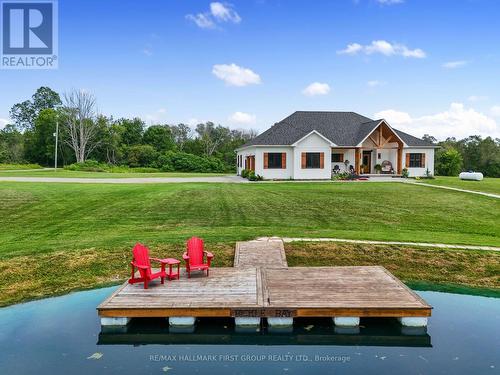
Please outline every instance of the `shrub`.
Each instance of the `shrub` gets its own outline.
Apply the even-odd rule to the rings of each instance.
[[[248,171],[247,177],[249,181],[262,181],[264,179],[263,176],[256,174],[254,173],[256,172],[249,170],[251,171]]]
[[[376,164],[374,167],[375,171],[377,171],[379,174],[382,170],[382,168],[381,164]]]
[[[107,172],[109,168],[108,164],[100,163],[95,160],[89,159],[84,162],[76,163],[74,163],[70,165],[64,167],[64,169],[74,171],[79,171],[100,172]]]
[[[246,169],[243,169],[241,172],[241,177],[246,178],[247,178],[250,171]]]
[[[409,172],[407,168],[403,168],[402,173],[402,177],[404,178],[408,178],[409,176]]]
[[[461,155],[457,150],[453,148],[449,148],[438,156],[437,165],[437,171],[439,175],[450,176],[457,176],[460,172],[462,168],[463,163],[463,159]]]
[[[341,172],[337,174],[335,174],[332,176],[332,180],[348,180],[351,175],[350,173],[346,172]]]
[[[156,167],[157,165],[158,153],[153,146],[149,145],[136,145],[128,148],[127,153],[127,161],[130,167]]]
[[[212,157],[204,157],[182,152],[169,151],[159,156],[157,163],[162,171],[171,171],[194,172],[208,173],[213,172],[224,172],[226,169],[224,163],[219,159]]]

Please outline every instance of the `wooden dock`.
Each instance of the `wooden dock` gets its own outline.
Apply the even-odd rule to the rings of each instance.
[[[287,267],[282,241],[279,240],[241,243],[237,245],[234,263],[235,267],[210,269],[210,277],[193,274],[190,280],[182,271],[180,280],[167,281],[162,286],[158,280],[151,283],[149,289],[144,290],[142,284],[124,284],[96,308],[100,317],[220,317],[255,318],[333,317],[430,317],[432,307],[384,268],[376,266],[331,267]]]

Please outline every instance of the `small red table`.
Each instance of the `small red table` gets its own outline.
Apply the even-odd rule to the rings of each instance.
[[[180,261],[174,258],[165,258],[167,259],[162,259],[162,262],[166,263],[169,267],[169,269],[167,275],[166,275],[169,280],[178,279],[180,278]],[[173,265],[177,265],[177,271],[173,271]]]

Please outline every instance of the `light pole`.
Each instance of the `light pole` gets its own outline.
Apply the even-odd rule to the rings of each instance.
[[[56,120],[56,132],[54,133],[55,141],[55,151],[54,168],[56,172],[57,170],[57,166],[58,148],[58,120]]]

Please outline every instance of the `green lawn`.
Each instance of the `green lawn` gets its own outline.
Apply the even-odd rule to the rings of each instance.
[[[0,305],[87,288],[121,282],[126,277],[131,248],[136,241],[145,242],[156,255],[180,257],[187,238],[195,234],[204,238],[208,248],[216,253],[215,266],[231,265],[235,241],[270,235],[297,237],[337,237],[359,239],[418,241],[500,246],[500,201],[493,198],[399,183],[342,183],[216,184],[203,183],[110,185],[106,184],[55,184],[0,182],[0,283],[3,287],[0,297]]]
[[[112,172],[93,172],[61,170],[55,171],[52,169],[44,169],[46,170],[30,171],[0,171],[0,176],[5,177],[53,177],[76,178],[128,178],[161,177],[198,177],[219,176],[228,175],[221,173],[199,173],[177,172],[154,172],[150,173],[134,172],[120,172],[116,173]]]
[[[483,192],[496,194],[500,194],[500,178],[485,178],[481,181],[460,180],[458,177],[438,176],[434,179],[430,179],[418,180],[421,182],[437,185],[445,186]]]
[[[1,164],[0,162],[0,171],[19,170],[37,169],[41,169],[42,168],[40,165],[36,164]]]

